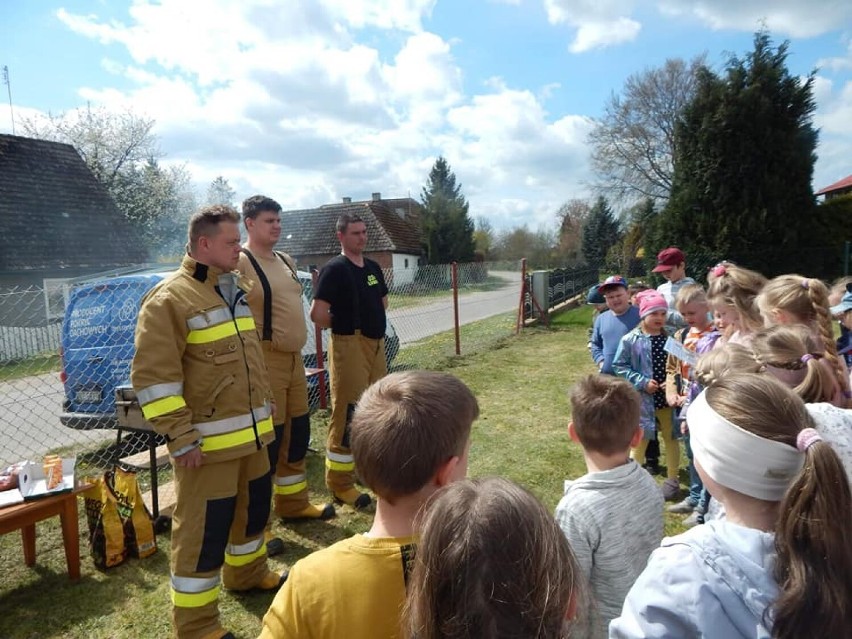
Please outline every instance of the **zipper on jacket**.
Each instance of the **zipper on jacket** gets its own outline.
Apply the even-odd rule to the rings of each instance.
[[[224,298],[218,285],[215,288],[220,297],[225,301],[229,308],[237,335],[241,343],[242,351],[242,355],[247,376],[248,388],[248,401],[249,413],[251,416],[253,432],[254,432],[256,448],[258,450],[262,449],[262,445],[259,437],[257,423],[252,404],[252,395],[251,374],[246,355],[246,346],[235,317],[235,310],[237,303],[244,297],[245,292],[238,287],[234,299],[233,305],[228,305],[228,301]]]

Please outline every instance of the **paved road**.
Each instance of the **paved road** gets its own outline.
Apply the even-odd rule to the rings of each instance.
[[[454,325],[452,306],[452,297],[448,296],[432,303],[394,310],[390,308],[388,315],[395,328],[403,346],[435,334],[453,329]],[[518,304],[520,292],[520,273],[491,271],[491,275],[505,279],[506,285],[494,291],[468,293],[459,296],[459,312],[460,324],[466,324],[516,309]]]
[[[114,438],[112,430],[78,431],[62,426],[58,420],[64,393],[57,372],[0,383],[0,470],[13,462],[28,458],[39,459],[47,450],[62,446],[100,442]],[[388,311],[403,347],[424,338],[453,328],[452,297],[448,296],[428,304]],[[506,285],[498,290],[463,294],[459,298],[460,324],[466,324],[517,308],[520,291],[520,274],[511,272],[491,272],[506,281]]]

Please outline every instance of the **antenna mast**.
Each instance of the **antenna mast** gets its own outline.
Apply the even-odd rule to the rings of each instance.
[[[10,110],[12,130],[12,134],[15,135],[14,111],[13,110],[11,92],[11,84],[9,75],[8,66],[4,65],[2,70],[3,74],[3,81],[7,87],[7,91]]]

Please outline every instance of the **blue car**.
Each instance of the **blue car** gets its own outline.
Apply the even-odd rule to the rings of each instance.
[[[66,427],[83,430],[116,428],[118,424],[115,401],[116,386],[129,384],[130,368],[134,352],[134,335],[137,317],[142,298],[158,282],[175,269],[164,267],[142,272],[87,282],[73,288],[70,293],[64,316],[61,337],[62,370],[60,376],[66,390],[60,420]],[[303,285],[303,308],[308,328],[308,338],[302,352],[305,366],[314,369],[317,361],[314,325],[309,318],[311,274],[299,270],[298,275]],[[389,367],[399,351],[399,338],[389,321],[386,339],[386,354]],[[309,377],[309,397],[312,408],[319,404],[318,375]],[[327,357],[328,333],[322,332],[322,354]]]

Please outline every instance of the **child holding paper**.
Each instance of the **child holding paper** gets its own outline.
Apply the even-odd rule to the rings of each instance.
[[[665,388],[667,355],[665,349],[668,336],[664,328],[667,319],[668,305],[664,297],[655,290],[649,290],[638,294],[640,321],[638,326],[623,337],[618,347],[612,366],[615,375],[626,378],[643,396],[640,424],[643,430],[643,439],[631,452],[631,457],[641,465],[645,464],[645,455],[649,441],[655,437],[655,429],[660,433],[666,449],[666,479],[663,485],[663,493],[667,500],[675,500],[679,495],[680,489],[677,477],[680,457],[677,439],[679,432],[675,433],[672,408],[667,405]]]

